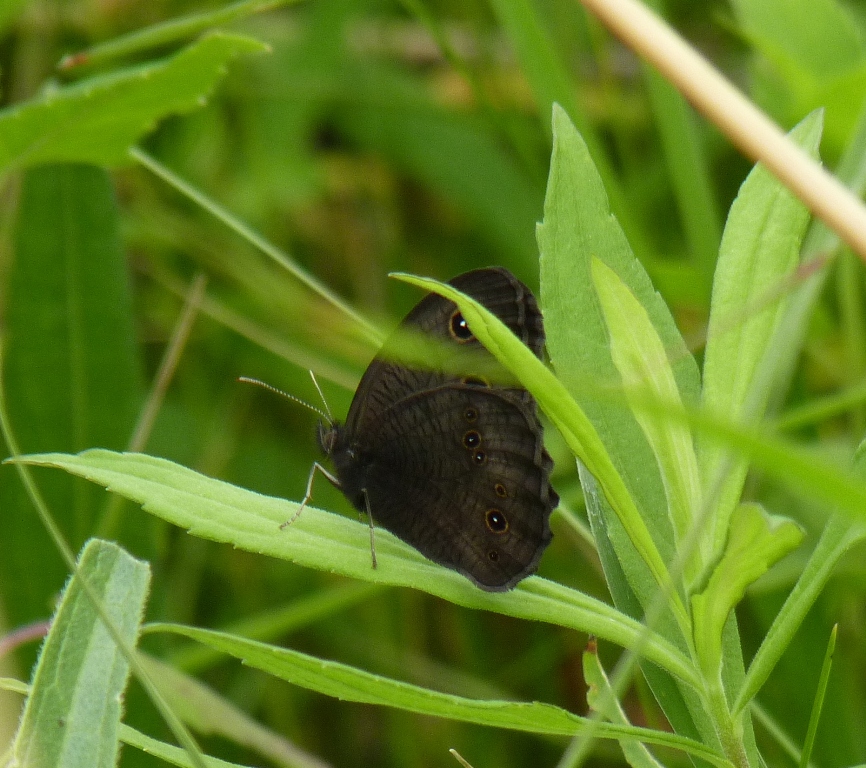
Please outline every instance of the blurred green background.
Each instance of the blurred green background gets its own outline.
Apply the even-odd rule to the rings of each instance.
[[[271,53],[238,58],[201,110],[163,121],[141,146],[256,230],[384,329],[419,300],[416,291],[386,278],[395,269],[447,279],[467,269],[501,263],[537,289],[535,225],[541,218],[550,147],[550,104],[559,100],[585,135],[631,244],[700,356],[715,258],[727,208],[751,165],[633,54],[570,0],[403,0],[314,0],[261,13],[231,26],[271,45]],[[145,450],[263,493],[299,500],[315,459],[315,416],[291,402],[235,381],[241,375],[258,377],[318,406],[306,368],[315,367],[334,415],[345,415],[356,382],[375,350],[348,320],[201,208],[138,165],[111,173],[121,229],[106,245],[106,264],[86,265],[96,275],[108,275],[112,246],[125,258],[112,289],[117,300],[100,319],[127,340],[122,356],[106,355],[100,393],[85,416],[76,412],[73,384],[64,380],[12,381],[23,369],[10,360],[10,407],[24,451],[124,448],[196,274],[207,276],[206,294]],[[580,657],[587,638],[556,628],[471,612],[407,590],[349,590],[345,580],[198,540],[171,529],[129,504],[109,514],[104,493],[40,471],[51,508],[76,551],[93,534],[115,537],[155,569],[148,618],[215,627],[260,618],[304,600],[306,620],[275,619],[270,640],[397,678],[469,696],[540,700],[586,712]],[[833,168],[858,125],[866,92],[866,5],[828,0],[734,0],[655,4],[671,23],[787,129],[819,105],[827,108],[822,157]],[[565,743],[333,701],[219,659],[181,662],[265,724],[332,766],[448,766],[452,746],[476,766],[556,765]],[[866,759],[866,581],[861,552],[831,582],[760,699],[795,740],[802,740],[829,628],[840,621],[839,644],[815,760],[818,765],[848,765]],[[57,71],[61,56],[119,35],[216,6],[187,1],[5,2],[0,8],[0,97],[8,106],[80,77],[137,61],[110,62],[89,70]],[[864,382],[863,264],[845,252],[838,254],[781,411],[795,409]],[[0,633],[48,617],[67,573],[8,467],[0,480]],[[23,250],[15,232],[39,227],[39,210],[52,210],[37,181],[7,172],[0,187],[0,294],[4,323],[39,316],[39,293],[27,293],[15,260]],[[555,537],[539,572],[607,600],[597,558],[555,514]],[[792,557],[756,586],[738,614],[747,657],[754,651],[807,555]],[[806,421],[794,434],[842,461],[860,440],[866,421],[861,399],[842,412]],[[772,511],[798,518],[814,538],[827,515],[755,476],[749,491]],[[579,512],[582,503],[574,465],[549,429],[550,450],[558,460],[554,483],[564,501]],[[163,738],[167,733],[135,684],[127,700],[128,722]],[[658,726],[660,715],[640,681],[626,696],[632,722]],[[0,661],[0,673],[26,678],[37,648],[31,643]],[[206,752],[249,764],[271,764],[234,744],[204,738]],[[322,481],[315,486],[315,505],[353,514],[340,494]],[[16,723],[18,698],[0,693],[0,745]],[[598,743],[592,765],[623,763],[615,745]],[[759,726],[759,742],[774,765],[787,760]],[[148,640],[146,648],[170,658],[184,648]],[[152,765],[152,759],[127,748],[123,766]],[[603,660],[614,664],[619,649],[601,646]],[[115,216],[111,208],[91,213],[98,221]],[[104,193],[105,179],[95,172],[91,183]]]

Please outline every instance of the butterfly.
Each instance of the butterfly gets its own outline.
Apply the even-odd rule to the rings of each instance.
[[[368,513],[371,525],[382,526],[433,561],[463,574],[484,591],[506,591],[535,571],[551,537],[549,517],[559,500],[549,481],[553,463],[545,449],[535,401],[528,392],[517,385],[493,383],[485,376],[455,372],[442,365],[407,365],[397,361],[395,353],[410,331],[422,334],[447,352],[473,351],[479,361],[493,363],[454,303],[436,294],[429,294],[404,318],[396,334],[387,340],[363,375],[343,424],[329,419],[318,423],[318,444],[334,466],[334,474],[317,465],[358,510]],[[495,267],[465,272],[449,282],[492,312],[540,358],[544,343],[542,316],[531,291],[505,268]]]

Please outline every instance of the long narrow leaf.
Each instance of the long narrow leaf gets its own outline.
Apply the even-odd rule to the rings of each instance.
[[[9,278],[4,321],[4,380],[9,415],[24,452],[78,451],[95,444],[119,450],[127,443],[142,403],[143,387],[129,275],[119,231],[119,211],[111,181],[103,169],[77,165],[47,165],[29,170],[24,176],[15,237],[15,253]],[[3,540],[8,543],[0,557],[0,597],[12,626],[43,617],[45,608],[62,585],[68,569],[46,535],[20,482],[11,472],[0,474],[0,507],[3,511]],[[56,476],[46,478],[40,487],[73,549],[78,550],[95,528],[100,493],[77,480]],[[123,530],[142,556],[148,552],[148,527],[140,525]]]
[[[543,734],[573,735],[588,725],[588,720],[555,706],[539,702],[530,703],[471,699],[439,692],[372,674],[340,663],[312,657],[293,650],[264,644],[209,630],[170,624],[157,624],[149,626],[149,631],[173,632],[192,638],[240,659],[246,664],[305,688],[343,700],[394,707],[417,713],[496,727]],[[729,762],[717,753],[698,742],[668,733],[625,725],[594,723],[595,733],[598,737],[635,739],[646,743],[663,744],[700,757],[715,765],[730,766]]]
[[[707,410],[735,421],[746,420],[753,422],[761,417],[769,397],[772,378],[760,378],[762,362],[788,304],[785,283],[797,266],[800,249],[809,219],[807,208],[765,168],[758,164],[744,182],[730,212],[723,237],[714,283],[704,362],[702,401]],[[706,534],[709,547],[714,551],[721,551],[727,534],[728,521],[739,500],[748,466],[742,459],[729,462],[726,446],[710,440],[702,440],[699,455],[705,492],[712,490],[713,507]],[[816,158],[822,128],[822,115],[815,112],[791,132],[791,138]]]
[[[592,261],[591,274],[610,335],[610,354],[621,376],[627,401],[642,387],[660,400],[681,407],[681,401],[671,365],[661,341],[641,304],[613,270],[594,257]],[[686,540],[695,522],[693,517],[701,507],[700,477],[692,437],[688,426],[666,418],[658,419],[638,408],[635,415],[655,456],[665,487],[671,521],[680,546]],[[701,571],[701,562],[695,550],[688,561],[687,574],[692,579]]]
[[[307,567],[339,573],[375,583],[407,586],[427,592],[464,606],[565,626],[594,634],[628,648],[645,636],[645,627],[610,606],[573,590],[538,577],[527,578],[513,591],[496,595],[479,590],[462,576],[429,561],[385,530],[376,529],[377,570],[371,567],[369,531],[368,525],[308,506],[294,524],[282,532],[278,526],[293,516],[298,504],[252,492],[204,476],[166,460],[139,454],[122,454],[96,449],[75,456],[59,454],[19,457],[23,463],[56,467],[86,478],[143,505],[146,510],[201,537],[228,543],[246,550],[289,560]],[[643,655],[693,687],[697,681],[691,666],[680,650],[655,634],[650,632],[643,647]]]

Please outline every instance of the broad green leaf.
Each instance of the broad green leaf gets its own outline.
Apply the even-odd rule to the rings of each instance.
[[[226,70],[227,63],[239,55],[267,50],[265,45],[250,38],[223,33],[212,33],[166,60],[95,77],[67,87],[48,92],[35,99],[0,111],[0,170],[49,162],[76,162],[115,166],[130,162],[126,151],[162,118],[200,108]]]
[[[587,703],[590,708],[599,713],[612,723],[629,724],[627,716],[610,685],[609,679],[599,659],[596,646],[593,642],[584,652],[582,658],[582,667],[587,688]],[[634,741],[622,740],[620,744],[628,764],[634,768],[661,768],[661,765],[643,744]]]
[[[24,452],[56,450],[77,451],[93,445],[119,449],[129,441],[144,394],[127,265],[120,240],[118,210],[111,182],[103,170],[88,166],[48,166],[30,169],[24,177],[15,237],[15,254],[9,278],[4,329],[6,337],[4,380],[10,417]],[[0,506],[3,510],[4,539],[16,544],[5,548],[0,561],[0,591],[12,625],[44,617],[52,598],[61,587],[67,571],[37,517],[17,477],[4,472],[0,476]],[[74,550],[80,548],[94,529],[101,493],[81,482],[57,476],[46,477],[40,488]],[[123,530],[147,552],[148,527],[140,525]]]
[[[608,349],[608,333],[590,273],[592,256],[603,260],[630,289],[647,313],[667,352],[682,399],[687,403],[696,402],[699,395],[699,374],[666,306],[652,286],[610,210],[607,195],[584,142],[561,109],[554,108],[554,144],[543,222],[536,231],[541,255],[541,305],[544,311],[548,352],[558,377],[595,427],[665,562],[674,561],[674,537],[668,515],[664,486],[651,448],[634,416],[622,404],[605,395],[606,390],[619,390],[621,381]],[[655,598],[655,589],[643,562],[624,536],[617,518],[607,520],[607,530],[627,583],[610,583],[616,600],[624,600],[623,591],[634,591],[644,608]],[[602,553],[610,545],[598,541]],[[606,561],[605,568],[613,574],[614,567]],[[589,472],[596,474],[588,462]]]
[[[305,688],[342,700],[393,707],[417,713],[502,728],[542,734],[573,735],[588,725],[589,721],[558,707],[540,702],[529,703],[470,699],[440,692],[380,676],[340,663],[317,658],[289,649],[265,644],[210,630],[169,624],[153,624],[148,630],[176,633],[192,638],[240,659],[247,665]],[[595,735],[600,738],[633,739],[648,743],[662,744],[686,751],[716,765],[731,765],[722,756],[698,742],[668,733],[625,725],[593,723]]]
[[[733,421],[755,422],[762,416],[775,378],[760,367],[788,303],[787,283],[797,266],[800,248],[810,214],[800,201],[760,164],[749,174],[732,206],[725,229],[715,277],[704,361],[703,405],[709,412]],[[701,440],[699,454],[704,492],[710,495],[713,504],[707,534],[711,550],[722,551],[727,534],[728,522],[739,501],[748,465],[743,459],[731,459],[725,446],[713,440]],[[820,113],[814,113],[791,132],[790,137],[816,159],[822,123]]]
[[[108,614],[130,646],[136,643],[150,580],[148,564],[136,560],[115,544],[92,539],[84,548],[79,561],[79,576],[69,582],[57,610],[34,672],[31,689],[13,748],[13,763],[34,768],[115,768],[118,752],[118,730],[122,713],[122,699],[129,673],[128,664],[104,625],[79,579],[86,579],[107,610]]]
[[[719,674],[722,657],[722,633],[730,613],[741,600],[747,587],[759,578],[775,563],[799,545],[803,537],[803,530],[790,519],[770,516],[757,503],[745,503],[738,507],[731,518],[729,536],[723,555],[711,574],[706,587],[701,593],[692,596],[692,613],[694,621],[695,647],[699,661],[706,677],[710,680]]]
[[[646,635],[644,626],[610,607],[571,589],[535,576],[524,580],[512,592],[496,594],[481,591],[462,576],[433,563],[383,529],[375,529],[377,569],[371,567],[369,525],[307,506],[296,522],[281,532],[279,525],[294,516],[298,504],[252,492],[205,476],[166,460],[139,454],[122,454],[96,449],[74,456],[59,454],[19,457],[19,461],[33,465],[52,466],[86,478],[143,505],[144,509],[203,538],[229,543],[238,548],[291,561],[307,567],[339,573],[367,581],[415,588],[444,598],[459,605],[557,624],[591,633],[625,647],[633,646],[639,637],[646,640],[642,654],[692,686],[697,683],[692,667],[679,650],[653,633]]]
[[[654,453],[666,491],[672,524],[680,546],[685,542],[695,522],[694,515],[701,509],[701,493],[699,473],[691,433],[688,426],[666,417],[659,417],[635,406],[647,393],[660,402],[668,402],[680,409],[682,404],[667,354],[644,308],[612,269],[594,256],[591,261],[591,274],[609,333],[611,357],[621,377],[626,398],[632,406],[639,424]],[[691,582],[702,571],[701,560],[696,549],[688,560],[686,574]]]

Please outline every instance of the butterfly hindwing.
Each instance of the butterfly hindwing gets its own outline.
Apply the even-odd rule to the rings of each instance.
[[[436,562],[455,568],[486,589],[507,589],[533,571],[551,536],[548,517],[558,498],[547,482],[552,463],[543,446],[541,431],[534,412],[491,389],[461,385],[450,385],[408,397],[386,412],[368,441],[359,442],[359,459],[369,467],[366,485],[374,522],[388,529]]]

